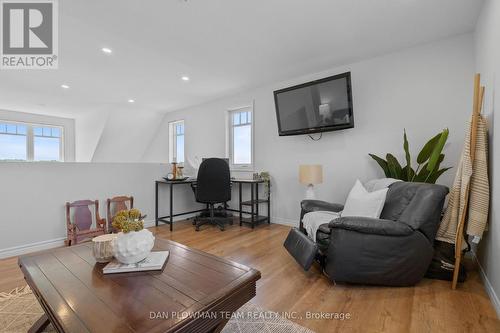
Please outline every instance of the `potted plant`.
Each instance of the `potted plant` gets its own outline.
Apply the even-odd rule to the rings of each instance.
[[[369,154],[378,164],[382,169],[386,177],[411,182],[435,183],[440,176],[451,167],[440,168],[445,156],[442,152],[449,134],[449,129],[445,129],[433,137],[426,143],[419,153],[416,159],[417,167],[413,169],[412,164],[413,160],[409,151],[409,144],[407,138],[406,131],[404,131],[403,140],[403,148],[405,155],[406,165],[403,167],[393,154],[387,153],[385,159],[373,154]]]
[[[114,255],[117,260],[125,264],[133,264],[143,260],[147,257],[154,245],[154,236],[150,231],[144,228],[144,217],[138,209],[131,209],[129,210],[123,210],[117,213],[112,222],[113,227],[120,230],[114,242]]]

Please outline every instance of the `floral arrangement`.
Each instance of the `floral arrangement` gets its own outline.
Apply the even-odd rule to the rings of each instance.
[[[144,227],[144,223],[143,221],[146,216],[142,216],[140,210],[136,209],[131,209],[129,210],[123,210],[118,212],[113,219],[112,226],[117,229],[123,232],[123,233],[127,233],[131,231],[141,231]]]

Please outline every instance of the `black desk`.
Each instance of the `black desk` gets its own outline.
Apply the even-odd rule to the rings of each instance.
[[[231,182],[236,185],[238,185],[239,195],[239,202],[238,209],[227,208],[227,210],[239,213],[240,223],[240,227],[243,223],[250,224],[253,229],[258,224],[265,221],[270,222],[270,206],[271,202],[270,197],[270,183],[264,180],[238,179],[232,179]],[[160,222],[170,224],[170,231],[173,231],[173,218],[179,216],[191,214],[204,211],[206,208],[185,212],[173,213],[174,202],[173,204],[174,193],[173,188],[177,185],[191,185],[196,183],[196,179],[186,179],[188,180],[177,181],[157,180],[155,183],[155,225],[158,226]],[[169,215],[163,216],[159,216],[159,185],[169,185],[169,198],[170,204],[169,211]],[[259,199],[259,184],[263,184],[267,182],[268,187],[267,198]],[[243,184],[250,184],[250,200],[246,201],[243,201]],[[259,215],[259,207],[262,203],[267,205],[267,216],[263,216]],[[244,206],[250,206],[250,211],[243,210]],[[243,214],[250,215],[250,217],[243,217]]]

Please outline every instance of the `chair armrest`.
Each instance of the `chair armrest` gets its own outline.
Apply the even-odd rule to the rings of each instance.
[[[414,231],[411,227],[404,223],[390,220],[361,217],[342,217],[329,222],[329,229],[335,229],[333,228],[348,230],[368,234],[373,234],[393,236],[404,236],[412,234]]]
[[[301,208],[303,213],[302,215],[309,212],[318,211],[327,211],[338,212],[343,210],[344,206],[340,204],[335,203],[331,203],[319,200],[303,200],[301,203]]]

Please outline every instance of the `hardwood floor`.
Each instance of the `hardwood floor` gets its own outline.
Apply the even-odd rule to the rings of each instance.
[[[472,270],[466,283],[460,284],[458,290],[452,291],[449,282],[425,279],[415,287],[403,288],[373,287],[342,284],[335,285],[323,276],[317,267],[313,267],[309,272],[304,272],[289,255],[282,245],[290,228],[282,225],[261,225],[253,230],[247,226],[239,227],[236,223],[222,232],[216,227],[206,226],[199,232],[195,232],[190,222],[177,222],[174,226],[174,232],[170,232],[167,226],[149,229],[158,237],[170,239],[184,244],[261,270],[262,278],[257,285],[257,295],[252,301],[266,309],[280,312],[289,312],[290,319],[317,332],[500,332],[500,322],[486,293],[477,271]],[[24,285],[23,277],[17,266],[17,258],[0,260],[0,292]],[[350,319],[305,319],[307,311],[315,314],[326,313],[342,313],[350,315]]]

